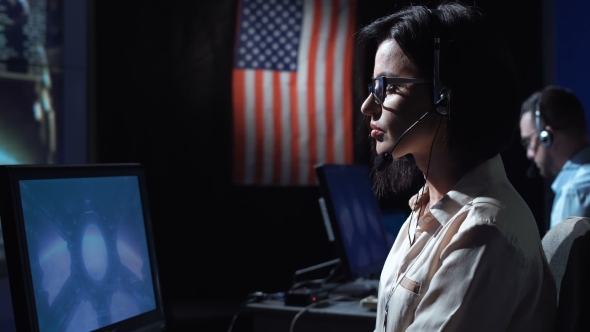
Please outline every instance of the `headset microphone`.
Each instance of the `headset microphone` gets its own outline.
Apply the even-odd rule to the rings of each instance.
[[[407,129],[402,134],[395,143],[393,147],[390,151],[383,152],[378,155],[375,160],[375,166],[378,171],[383,171],[393,160],[393,156],[392,154],[394,150],[404,136],[430,112],[430,110],[425,113],[414,123]]]

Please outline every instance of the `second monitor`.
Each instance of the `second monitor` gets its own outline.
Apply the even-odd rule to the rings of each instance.
[[[333,233],[333,240],[336,245],[340,259],[340,263],[348,280],[353,281],[360,278],[379,276],[390,249],[386,236],[386,232],[381,211],[373,191],[368,166],[361,164],[323,164],[316,166],[316,170],[329,221],[329,228]]]

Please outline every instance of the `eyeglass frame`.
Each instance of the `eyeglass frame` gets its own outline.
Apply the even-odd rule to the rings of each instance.
[[[369,95],[373,95],[375,104],[380,105],[383,103],[386,97],[386,92],[387,86],[392,85],[412,83],[429,83],[430,81],[426,79],[418,78],[413,78],[391,77],[380,76],[371,78],[371,83],[368,84]],[[379,81],[382,87],[385,87],[382,90],[382,96],[378,96],[376,92],[375,85],[375,81]]]

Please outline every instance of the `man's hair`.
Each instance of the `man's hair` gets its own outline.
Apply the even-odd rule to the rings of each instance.
[[[527,98],[522,104],[521,111],[521,116],[528,112],[532,112],[534,122],[534,111],[539,107],[541,119],[544,124],[550,126],[557,131],[561,131],[566,135],[573,137],[586,137],[587,133],[587,129],[584,110],[582,104],[573,92],[569,89],[562,87],[551,85],[541,90],[537,91]]]
[[[444,3],[436,7],[439,11],[437,28],[441,39],[440,62],[440,79],[446,88],[449,119],[447,126],[447,146],[452,156],[467,170],[505,150],[511,143],[517,131],[520,115],[519,109],[520,105],[516,70],[511,53],[507,44],[499,35],[490,19],[475,8],[457,3]],[[409,6],[389,16],[380,18],[359,31],[359,39],[365,47],[369,59],[373,58],[379,44],[386,40],[395,40],[409,60],[416,68],[421,78],[433,79],[434,45],[434,19],[425,6]],[[379,175],[374,170],[373,175],[381,178],[385,187],[376,188],[377,194],[383,194],[383,190],[393,190],[397,192],[410,186],[414,179],[402,179],[398,176],[388,175]],[[407,162],[395,163],[385,172],[412,173]],[[386,180],[396,178],[395,182]]]

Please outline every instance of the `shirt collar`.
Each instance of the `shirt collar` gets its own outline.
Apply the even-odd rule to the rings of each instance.
[[[570,172],[576,170],[583,164],[590,163],[590,146],[589,146],[582,149],[566,162],[552,183],[551,188],[555,193],[562,187],[571,179]]]
[[[482,163],[466,173],[442,199],[430,208],[430,212],[439,222],[443,226],[464,206],[470,202],[491,185],[502,179],[506,179],[506,175],[500,153]],[[417,211],[421,205],[426,204],[429,197],[428,186],[426,185],[423,196],[419,196],[421,191],[410,199],[410,207],[414,210],[414,204],[418,198]]]

